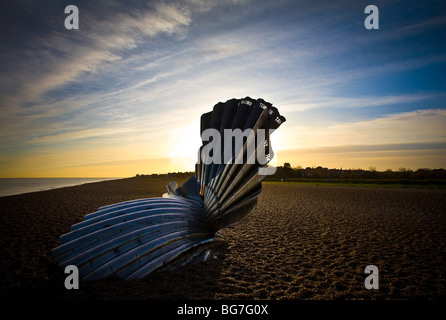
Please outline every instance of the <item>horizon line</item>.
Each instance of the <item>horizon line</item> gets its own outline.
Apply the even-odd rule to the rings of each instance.
[[[139,176],[163,175],[176,174],[194,174],[196,171],[171,171],[173,172],[157,173],[137,173],[131,176],[119,176],[111,177],[107,176],[101,177],[79,177],[75,176],[69,177],[13,177],[0,177],[0,179],[120,179],[133,178]],[[389,169],[391,168],[382,171],[380,170],[374,170],[358,168],[342,168],[344,167],[336,168],[331,168],[319,166],[313,167],[315,166],[310,167],[310,166],[298,168],[299,166],[296,167],[289,167],[290,169],[295,170],[318,169],[318,168],[332,170],[355,171],[359,171],[382,172],[411,172],[409,171],[415,172],[424,170],[431,171],[437,171],[446,170],[445,168],[419,168],[415,170],[413,169],[400,167],[398,170]],[[275,168],[283,168],[286,166],[278,166]],[[403,169],[405,171],[400,171]]]

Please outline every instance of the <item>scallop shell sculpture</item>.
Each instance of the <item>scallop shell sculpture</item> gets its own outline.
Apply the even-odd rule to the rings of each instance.
[[[200,148],[194,176],[179,187],[174,181],[167,185],[167,192],[162,197],[132,200],[101,207],[96,212],[86,215],[82,221],[72,226],[70,231],[60,237],[60,246],[52,250],[53,255],[60,266],[76,265],[83,280],[95,280],[110,276],[114,276],[126,279],[139,279],[155,271],[176,269],[188,263],[203,261],[212,256],[216,256],[221,248],[227,245],[222,229],[236,224],[253,211],[262,189],[261,182],[265,178],[267,163],[273,156],[268,135],[286,120],[271,104],[261,99],[254,100],[248,97],[243,99],[233,99],[215,105],[212,111],[201,115],[201,135],[203,144]],[[250,132],[250,136],[226,135],[224,134],[237,132]],[[265,159],[261,160],[255,155],[265,153]],[[209,138],[209,133],[213,134],[213,139]]]

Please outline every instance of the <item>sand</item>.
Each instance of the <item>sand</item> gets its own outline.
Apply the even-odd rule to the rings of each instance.
[[[132,199],[161,196],[169,179],[130,178],[0,198],[0,238],[1,244],[0,287],[2,298],[55,300],[78,299],[286,299],[292,300],[309,299],[437,299],[446,297],[446,190],[397,189],[307,185],[288,183],[265,183],[256,210],[240,224],[224,231],[229,239],[229,246],[219,258],[199,264],[186,266],[177,271],[152,274],[140,280],[127,281],[109,278],[94,282],[81,281],[79,290],[66,290],[64,286],[65,273],[52,259],[51,249],[59,245],[59,235],[69,231],[71,225],[82,220],[84,215],[95,211],[100,206]],[[369,290],[363,285],[367,275],[363,272],[367,265],[377,265],[379,272],[379,290]]]

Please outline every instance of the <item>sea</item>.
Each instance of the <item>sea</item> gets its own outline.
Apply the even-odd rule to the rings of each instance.
[[[0,178],[0,197],[1,197],[26,193],[49,190],[59,188],[79,185],[87,183],[97,182],[102,181],[120,179],[118,178]]]

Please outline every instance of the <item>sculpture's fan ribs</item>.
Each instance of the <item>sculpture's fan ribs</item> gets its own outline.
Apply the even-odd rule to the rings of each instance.
[[[254,210],[261,191],[261,182],[265,177],[261,170],[273,156],[269,137],[271,132],[279,127],[286,120],[271,104],[261,99],[254,100],[248,97],[243,99],[233,99],[215,105],[212,111],[202,115],[200,131],[203,143],[199,150],[199,156],[195,171],[195,176],[179,187],[174,181],[167,185],[167,193],[161,198],[153,198],[133,200],[101,207],[96,212],[86,215],[83,221],[73,225],[70,232],[60,237],[61,245],[53,250],[53,255],[61,266],[76,265],[84,279],[98,279],[108,276],[116,276],[126,279],[141,278],[152,272],[160,270],[173,270],[185,264],[206,260],[209,256],[215,256],[226,241],[221,229],[235,224]]]

